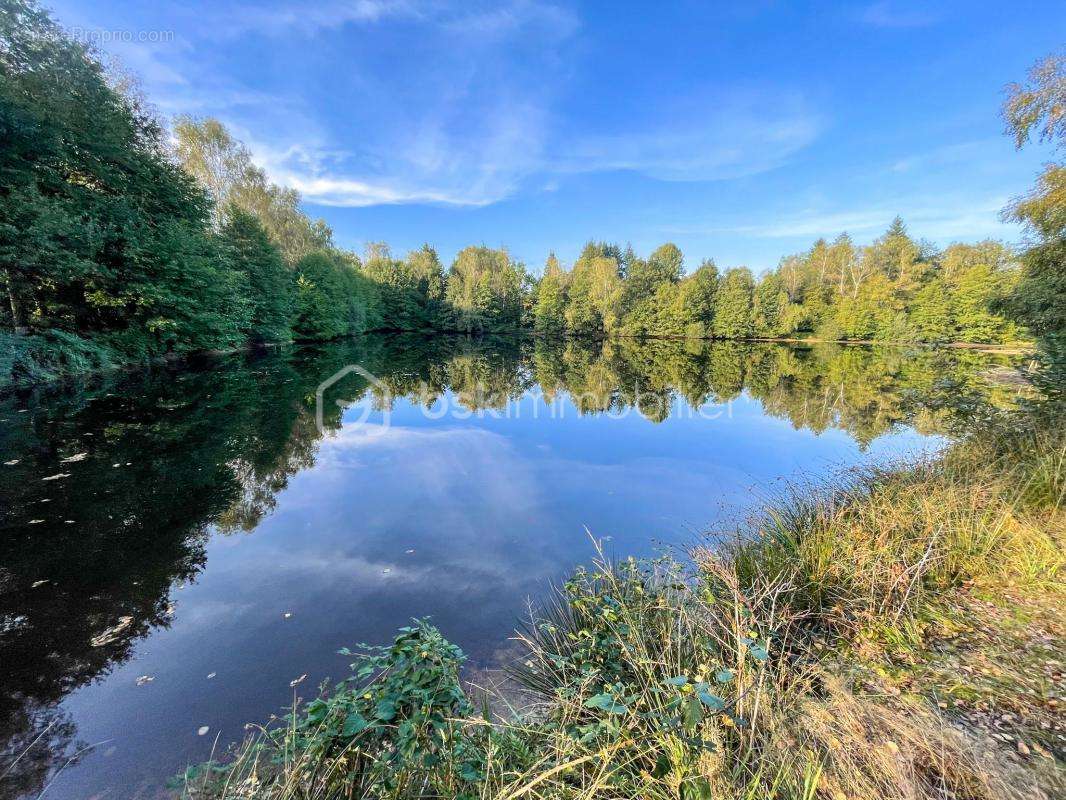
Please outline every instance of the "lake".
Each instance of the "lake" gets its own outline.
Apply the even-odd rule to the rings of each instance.
[[[552,583],[594,556],[593,537],[611,554],[642,556],[728,533],[750,508],[793,484],[812,488],[846,469],[908,457],[940,447],[982,404],[1011,404],[1016,390],[986,379],[1009,358],[975,351],[666,341],[572,342],[381,335],[326,345],[229,356],[184,366],[104,375],[77,386],[5,392],[0,398],[0,793],[6,797],[105,798],[155,797],[166,779],[243,734],[244,722],[265,720],[299,695],[308,698],[325,677],[344,677],[348,660],[335,651],[359,642],[383,643],[413,616],[427,616],[468,653],[469,675],[489,674],[514,652],[508,636]]]

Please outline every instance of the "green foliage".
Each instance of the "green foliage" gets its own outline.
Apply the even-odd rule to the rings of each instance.
[[[218,256],[216,244],[203,228],[210,206],[193,181],[167,159],[164,132],[136,101],[113,90],[85,47],[71,40],[36,4],[14,0],[0,9],[0,127],[5,144],[0,151],[0,266],[7,295],[11,327],[17,332],[66,331],[88,338],[100,338],[134,356],[200,347],[232,346],[244,322],[239,279]]]
[[[376,286],[358,270],[358,261],[339,252],[323,250],[309,254],[297,263],[294,270],[295,308],[292,330],[298,340],[327,340],[363,332],[380,324],[376,304]]]
[[[748,268],[735,268],[726,271],[719,284],[715,296],[715,305],[712,331],[718,338],[740,339],[752,337],[754,331],[752,315],[753,307],[754,279]]]
[[[353,797],[399,797],[422,796],[431,789],[433,796],[476,797],[476,784],[484,778],[484,736],[464,733],[465,719],[473,716],[473,708],[459,684],[459,669],[466,656],[423,619],[410,626],[401,628],[392,646],[385,647],[361,645],[355,653],[344,647],[339,653],[356,656],[351,676],[248,741],[241,757],[225,764],[210,762],[190,769],[176,781],[189,797],[225,796],[228,787],[240,785],[253,773],[255,790],[265,796],[288,796],[289,787],[300,784],[306,796]]]
[[[42,383],[56,380],[80,373],[104,369],[113,366],[120,356],[111,349],[96,342],[84,339],[65,331],[55,330],[36,336],[17,335],[6,331],[0,331],[0,375],[8,375],[17,383]]]
[[[1066,338],[1066,167],[1060,162],[1047,164],[1031,194],[1016,202],[1010,210],[1011,216],[1026,227],[1034,240],[1022,256],[1022,274],[1013,291],[1001,304],[1017,321],[1025,325],[1050,348],[1060,350]],[[1003,115],[1018,147],[1025,145],[1036,130],[1039,140],[1053,142],[1060,151],[1066,144],[1066,116],[1061,112],[1066,105],[1066,56],[1054,55],[1038,63],[1030,72],[1028,85],[1013,85],[1003,109]]]
[[[232,269],[243,276],[245,290],[251,306],[247,335],[250,339],[260,341],[283,341],[290,338],[291,300],[291,275],[277,247],[272,244],[266,232],[255,216],[235,208],[230,213],[220,232],[223,248]]]
[[[270,184],[264,172],[252,162],[250,153],[242,143],[233,138],[218,120],[210,118],[199,120],[180,116],[173,127],[176,140],[176,154],[182,167],[202,185],[214,203],[213,221],[215,229],[221,229],[234,208],[257,218],[271,240],[280,250],[289,263],[294,263],[312,251],[332,248],[332,233],[324,220],[311,221],[299,208],[299,194],[294,190]]]
[[[468,246],[457,255],[446,276],[436,252],[427,245],[397,260],[384,245],[372,245],[363,264],[333,247],[329,226],[302,213],[298,192],[270,184],[245,147],[216,120],[183,118],[176,121],[174,154],[163,130],[135,99],[115,89],[90,51],[64,33],[34,0],[8,0],[0,9],[0,180],[0,326],[36,341],[8,347],[2,377],[31,381],[106,362],[128,362],[275,340],[321,340],[377,329],[484,333],[530,329],[551,335],[742,339],[804,335],[849,340],[1012,342],[1028,330],[1045,341],[1061,336],[1066,322],[1066,169],[1049,164],[1033,193],[1015,204],[1011,212],[1036,239],[1019,258],[997,242],[952,246],[941,252],[913,239],[898,217],[874,243],[860,248],[845,233],[830,243],[820,239],[805,253],[788,256],[757,284],[748,269],[730,269],[721,277],[709,260],[685,277],[683,253],[669,242],[642,259],[629,247],[589,241],[568,274],[553,257],[538,283],[503,250]],[[1003,113],[1020,147],[1032,136],[1062,141],[1063,59],[1055,56],[1034,68],[1027,87],[1014,87]]]
[[[380,243],[368,245],[361,272],[376,285],[380,300],[380,310],[383,327],[394,330],[432,330],[446,327],[450,321],[444,303],[444,282],[443,269],[436,251],[427,244],[409,254],[405,260],[394,259],[387,245]]]
[[[451,311],[454,328],[465,333],[481,333],[486,331],[517,330],[524,326],[524,299],[529,289],[529,279],[523,265],[512,261],[505,250],[495,250],[482,246],[471,246],[459,252],[448,273],[445,296]]]
[[[560,335],[566,330],[566,309],[567,303],[565,278],[555,256],[550,254],[543,275],[537,283],[534,311],[534,328],[538,333],[546,335]]]
[[[787,313],[788,295],[784,290],[781,278],[775,273],[770,273],[761,279],[754,293],[753,310],[755,335],[762,337],[779,337],[789,332]]]
[[[589,246],[575,264],[571,273],[566,317],[568,329],[579,336],[601,336],[613,326],[615,317],[612,306],[620,283],[618,262],[612,257],[588,252]]]

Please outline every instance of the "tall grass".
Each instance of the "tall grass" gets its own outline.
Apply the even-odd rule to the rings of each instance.
[[[286,724],[257,731],[224,765],[212,764],[190,776],[183,788],[186,796],[264,799],[358,797],[540,798],[710,798],[984,800],[1022,795],[1021,785],[978,758],[968,738],[921,698],[901,696],[880,685],[868,668],[892,642],[921,646],[921,618],[929,611],[949,607],[961,592],[979,589],[1061,591],[1066,487],[1066,436],[1056,414],[1046,408],[987,419],[940,457],[904,467],[852,475],[832,492],[793,494],[762,510],[723,543],[694,549],[688,559],[611,563],[600,554],[591,567],[577,572],[517,636],[526,653],[510,670],[533,699],[519,712],[502,719],[477,711],[458,686],[460,655],[424,623],[402,633],[393,648],[356,665],[357,676],[291,716]]]

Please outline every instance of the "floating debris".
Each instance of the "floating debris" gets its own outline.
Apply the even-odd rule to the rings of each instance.
[[[211,672],[207,674],[206,678],[208,679],[212,679],[217,676],[217,672]]]
[[[306,673],[289,682],[290,687],[294,687],[305,680],[307,677]]]
[[[204,736],[210,731],[210,727],[205,725],[200,727],[197,732],[197,736]]]
[[[31,519],[28,524],[39,524],[45,522],[45,520],[43,519]]]
[[[283,617],[284,619],[288,619],[293,616],[293,612],[285,612],[283,613]]]
[[[83,460],[88,456],[88,452],[84,452],[62,459],[60,463],[72,463],[79,462]]]
[[[64,520],[64,523],[67,524],[74,524],[75,522],[75,520],[67,519],[69,520]]]
[[[382,574],[388,574],[392,571],[391,570],[390,568],[386,568],[382,570]]]
[[[411,554],[415,553],[415,550],[413,549],[409,549],[405,551],[407,555],[408,554]]]
[[[148,675],[143,675],[136,678],[136,686],[142,686],[153,681],[154,681],[154,676]]]
[[[42,579],[35,582],[31,584],[31,588],[37,588],[50,582],[48,579]]]
[[[92,639],[90,644],[94,647],[100,647],[111,643],[119,637],[121,633],[131,626],[133,622],[133,617],[129,616],[120,617],[116,625],[106,630]]]
[[[5,462],[3,463],[7,466],[12,466],[16,465],[20,463],[20,459],[13,459]]]
[[[45,477],[41,480],[45,481],[51,481],[65,478],[70,476],[70,473],[57,473],[57,474]]]

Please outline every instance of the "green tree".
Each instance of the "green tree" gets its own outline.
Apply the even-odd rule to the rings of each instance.
[[[547,335],[558,335],[564,333],[566,328],[566,297],[565,276],[554,253],[551,253],[547,260],[542,277],[537,284],[534,312],[534,328],[539,333]]]
[[[571,271],[566,316],[568,330],[580,335],[599,336],[614,330],[618,321],[618,300],[622,283],[619,274],[620,264],[614,255],[603,254],[609,250],[608,246],[589,243]]]
[[[716,291],[719,283],[718,269],[712,260],[706,258],[693,273],[681,281],[678,290],[678,300],[684,320],[684,335],[690,338],[704,338],[712,335]]]
[[[1060,349],[1066,336],[1066,187],[1066,167],[1060,162],[1047,164],[1032,192],[1012,205],[1008,215],[1024,225],[1033,241],[1022,257],[1022,274],[1012,293],[1003,304],[1010,314],[1050,346]],[[1066,55],[1054,55],[1043,60],[1031,69],[1027,85],[1012,85],[1002,113],[1019,149],[1035,135],[1039,140],[1052,142],[1061,151],[1066,141]]]
[[[300,196],[294,189],[276,186],[268,181],[264,172],[254,164],[247,148],[232,136],[218,120],[210,118],[200,120],[185,116],[178,118],[174,126],[176,155],[183,168],[203,186],[214,201],[214,226],[220,230],[230,209],[239,209],[256,216],[270,237],[291,264],[309,253],[332,247],[332,232],[324,220],[311,221],[299,208]]]
[[[915,295],[912,302],[910,313],[911,338],[925,342],[941,342],[953,340],[955,330],[949,289],[941,279],[937,278],[926,283]]]
[[[243,276],[250,308],[247,336],[254,341],[276,341],[289,339],[291,335],[290,320],[292,313],[292,279],[290,271],[276,246],[272,243],[257,218],[240,209],[232,209],[220,232],[222,245],[231,267]]]
[[[753,322],[755,334],[761,337],[779,337],[788,332],[788,323],[786,317],[788,302],[788,295],[785,291],[780,277],[777,273],[772,272],[765,275],[759,282],[754,294],[753,307]]]
[[[715,295],[715,305],[712,329],[715,338],[736,339],[750,338],[754,334],[753,317],[753,307],[754,279],[750,270],[745,267],[728,269],[722,277]]]
[[[295,292],[293,330],[295,337],[302,340],[327,340],[361,332],[379,326],[381,322],[372,285],[360,272],[357,258],[334,250],[322,250],[307,255],[298,262],[294,270],[294,286]]]
[[[111,88],[101,67],[84,45],[71,40],[34,1],[8,0],[0,8],[0,218],[0,273],[7,293],[9,326],[17,334],[67,334],[94,340],[95,346],[118,351],[127,360],[164,352],[239,344],[247,316],[241,277],[232,270],[205,229],[211,204],[194,181],[168,159],[164,132],[136,100]]]
[[[472,333],[513,330],[520,328],[523,322],[524,294],[528,288],[528,276],[522,265],[512,261],[506,251],[479,246],[466,248],[458,254],[449,271],[445,295],[452,312],[455,326],[459,330]]]

